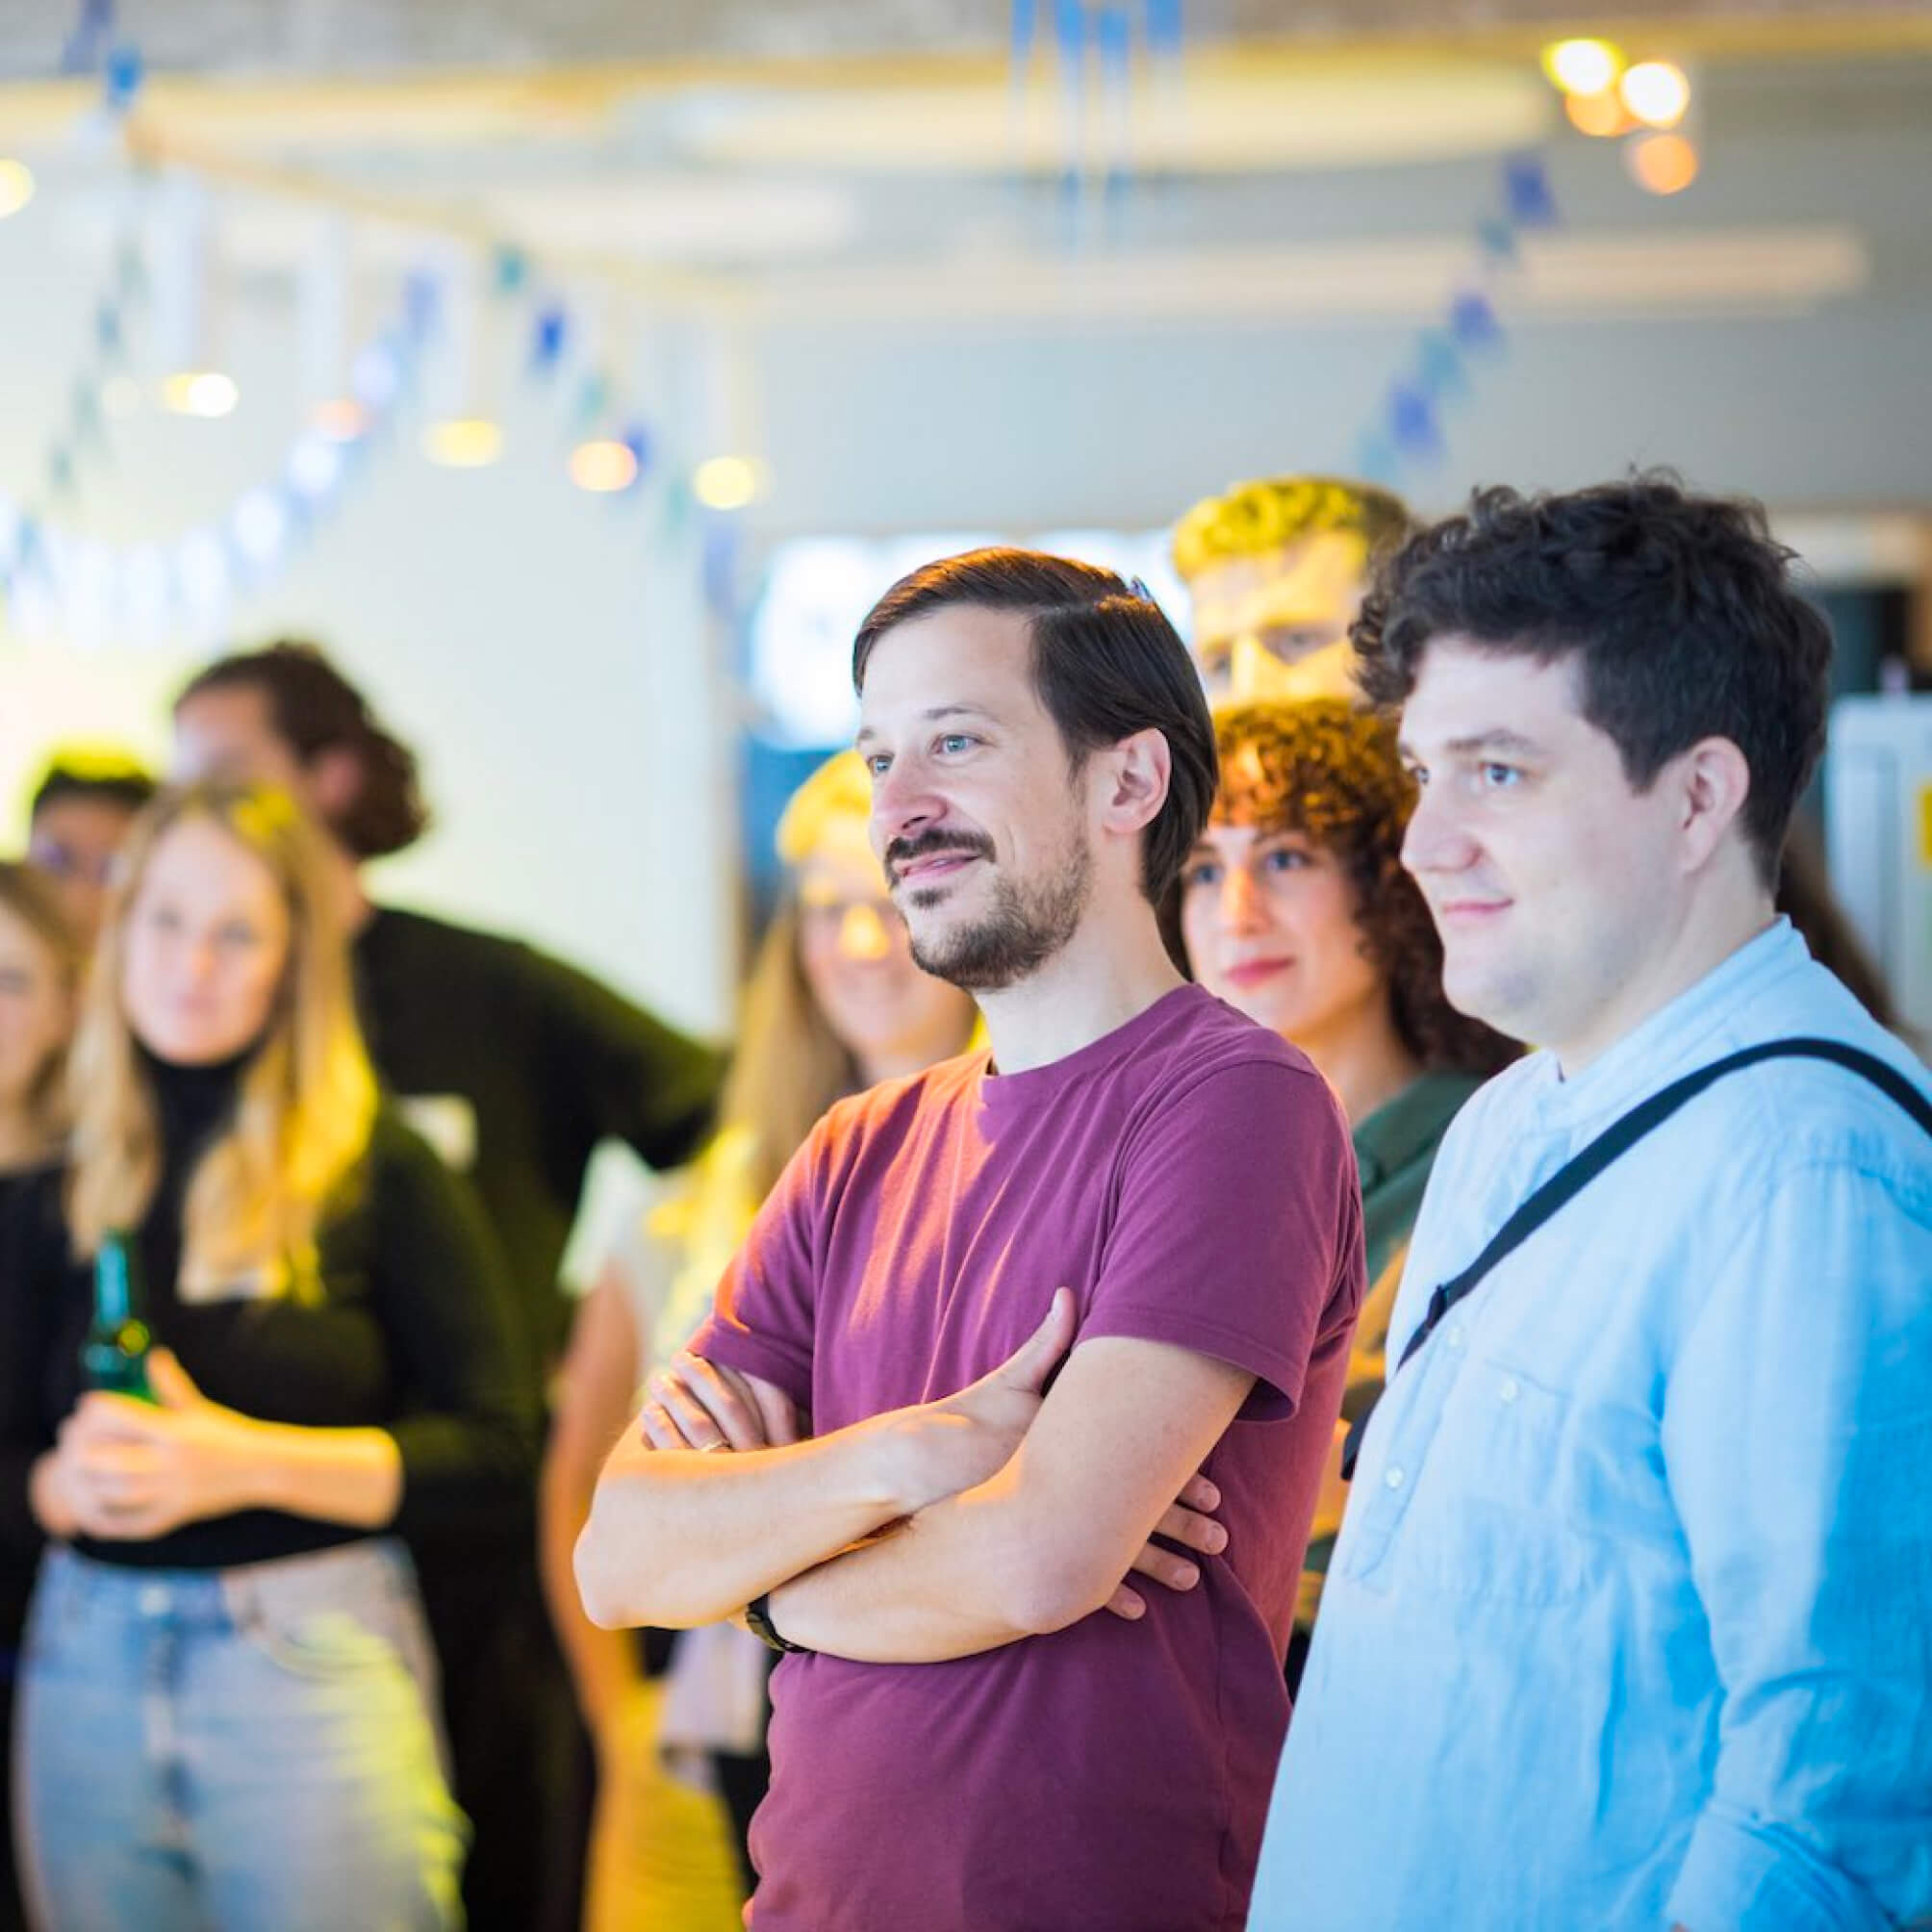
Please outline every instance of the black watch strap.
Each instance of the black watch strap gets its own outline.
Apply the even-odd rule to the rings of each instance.
[[[777,1630],[770,1614],[770,1591],[760,1593],[746,1606],[744,1614],[746,1624],[754,1636],[775,1651],[791,1654],[810,1654],[808,1647],[790,1640]]]

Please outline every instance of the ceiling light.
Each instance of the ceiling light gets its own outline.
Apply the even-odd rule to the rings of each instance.
[[[606,494],[624,491],[636,480],[639,466],[635,452],[623,442],[608,439],[599,439],[580,444],[572,453],[569,463],[570,479],[580,488],[592,493]]]
[[[1665,61],[1648,61],[1630,67],[1622,76],[1617,88],[1624,104],[1637,119],[1658,129],[1672,129],[1682,120],[1690,101],[1690,82],[1681,68]]]
[[[1700,162],[1697,148],[1690,140],[1675,134],[1652,134],[1633,140],[1626,148],[1626,161],[1636,181],[1648,191],[1660,195],[1672,195],[1689,187],[1697,177]]]
[[[162,385],[162,397],[165,407],[177,414],[211,419],[223,418],[233,412],[239,400],[239,389],[233,378],[217,370],[183,370],[166,376]]]
[[[1543,50],[1542,64],[1551,81],[1566,94],[1597,94],[1614,86],[1623,66],[1623,55],[1612,42],[1594,38],[1574,38],[1552,43]]]
[[[1614,89],[1606,89],[1598,93],[1565,95],[1564,110],[1572,124],[1583,134],[1595,138],[1609,138],[1626,132],[1632,124],[1623,103]]]
[[[465,469],[487,467],[499,460],[504,441],[500,425],[485,417],[447,419],[431,423],[423,433],[422,447],[431,461],[443,467]]]
[[[32,171],[23,164],[13,159],[0,159],[0,219],[10,216],[24,208],[34,195],[36,183]]]
[[[755,460],[737,456],[719,456],[699,464],[693,474],[692,489],[699,501],[708,508],[724,511],[740,509],[751,503],[762,492],[765,479],[763,465]]]

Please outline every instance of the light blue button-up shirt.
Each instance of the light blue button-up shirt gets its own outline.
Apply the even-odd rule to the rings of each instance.
[[[1826,1063],[1781,1059],[1723,1079],[1621,1159],[1496,1269],[1394,1379],[1368,1430],[1273,1800],[1251,1921],[1259,1932],[1590,1931],[1684,1925],[1695,1932],[1857,1932],[1932,1919],[1932,1142],[1869,1081]],[[1924,1067],[1872,1023],[1782,921],[1568,1081],[1543,1052],[1486,1086],[1454,1123],[1430,1179],[1390,1333],[1390,1360],[1421,1321],[1431,1290],[1464,1268],[1534,1187],[1651,1091],[1742,1046],[1797,1033],[1838,1038],[1879,1055],[1932,1092]]]

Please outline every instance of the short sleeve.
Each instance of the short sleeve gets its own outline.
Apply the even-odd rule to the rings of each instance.
[[[764,1380],[783,1391],[802,1415],[810,1411],[819,1275],[817,1227],[825,1190],[823,1163],[827,1129],[823,1121],[790,1161],[754,1218],[747,1237],[723,1273],[711,1314],[699,1327],[687,1346],[708,1360]]]
[[[1362,1228],[1353,1151],[1340,1111],[1318,1075],[1284,1061],[1257,1057],[1211,1070],[1158,1102],[1124,1146],[1118,1182],[1119,1200],[1080,1334],[1083,1340],[1107,1335],[1165,1342],[1223,1360],[1256,1375],[1258,1385],[1243,1413],[1252,1420],[1289,1415],[1299,1403],[1311,1358],[1323,1347],[1344,1347],[1363,1295]]]

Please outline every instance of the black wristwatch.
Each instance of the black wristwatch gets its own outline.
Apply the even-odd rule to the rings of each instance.
[[[765,1591],[745,1606],[744,1614],[746,1624],[752,1634],[775,1651],[791,1654],[811,1654],[809,1647],[790,1640],[777,1630],[770,1614],[770,1591]]]

